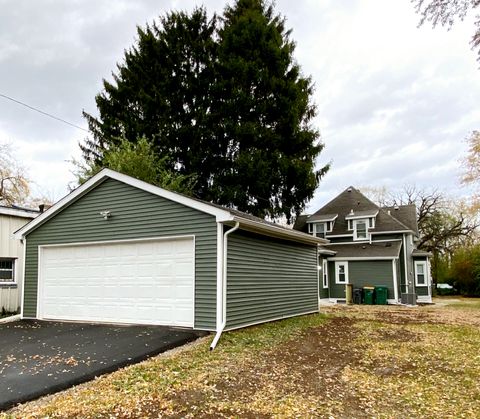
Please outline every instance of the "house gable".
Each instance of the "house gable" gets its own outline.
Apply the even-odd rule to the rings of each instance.
[[[195,328],[215,329],[216,287],[216,240],[217,228],[215,216],[194,209],[111,178],[107,178],[101,183],[58,212],[37,228],[27,235],[25,285],[23,317],[35,317],[37,304],[38,254],[39,246],[49,244],[81,243],[95,241],[123,240],[191,235],[195,235]],[[112,217],[105,219],[100,213],[109,210]]]

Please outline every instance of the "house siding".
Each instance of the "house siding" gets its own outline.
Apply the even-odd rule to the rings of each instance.
[[[78,199],[32,232],[27,237],[25,284],[24,317],[36,317],[38,268],[38,246],[48,244],[74,243],[187,235],[195,235],[195,329],[215,330],[216,302],[216,224],[215,217],[174,202],[112,179],[108,179]],[[98,213],[107,209],[111,211],[112,216],[107,222]]]
[[[388,289],[388,299],[394,299],[393,268],[391,260],[382,261],[378,260],[372,260],[368,261],[349,261],[348,264],[349,284],[353,284],[354,288],[361,288],[365,286],[386,286]],[[333,274],[330,288],[331,294],[331,298],[345,299],[345,284],[335,284],[335,266],[334,262],[330,262],[330,273]]]
[[[318,311],[318,284],[317,251],[316,245],[306,245],[259,236],[241,231],[237,231],[228,236],[227,276],[227,319],[226,328],[230,329],[274,319]]]
[[[15,312],[20,309],[23,278],[23,245],[21,241],[12,238],[12,234],[31,220],[30,218],[17,217],[8,215],[0,214],[0,258],[16,258],[14,270],[15,284],[0,284],[0,311],[3,309],[10,312]]]

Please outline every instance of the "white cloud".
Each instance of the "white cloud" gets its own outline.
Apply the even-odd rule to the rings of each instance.
[[[475,52],[470,50],[469,43],[474,28],[472,18],[457,24],[450,32],[442,28],[417,27],[419,19],[410,2],[388,2],[380,0],[298,1],[278,0],[276,9],[287,17],[287,25],[293,29],[292,37],[297,43],[296,56],[305,74],[311,75],[316,87],[314,99],[318,106],[318,116],[315,121],[326,147],[319,160],[319,165],[333,160],[333,165],[309,206],[313,210],[351,184],[359,186],[394,186],[414,182],[422,186],[437,186],[461,195],[466,190],[458,190],[459,160],[466,149],[465,139],[473,129],[479,129],[480,74]],[[102,78],[110,78],[111,72],[135,38],[137,24],[143,25],[170,8],[191,9],[197,4],[192,1],[98,1],[90,0],[66,2],[54,1],[0,0],[2,32],[0,36],[0,92],[8,94],[82,126],[87,126],[81,115],[82,108],[95,114],[94,96],[100,91]],[[0,141],[9,140],[18,146],[20,155],[40,189],[62,196],[72,178],[67,160],[80,154],[76,144],[86,136],[83,132],[59,123],[0,98]],[[209,11],[221,12],[226,2],[218,0],[207,0],[203,2]]]

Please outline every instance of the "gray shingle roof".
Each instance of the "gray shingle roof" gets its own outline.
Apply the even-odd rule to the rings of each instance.
[[[396,218],[401,222],[408,227],[418,235],[418,228],[417,221],[416,206],[413,204],[409,205],[404,205],[393,207],[382,207],[382,209],[386,211],[390,211],[390,214]]]
[[[348,218],[367,217],[373,217],[377,215],[379,211],[378,209],[371,209],[373,210],[355,211],[350,213],[346,216],[347,220]]]
[[[344,244],[330,245],[324,246],[327,250],[332,250],[336,252],[335,257],[338,258],[344,258],[363,257],[370,258],[381,257],[383,258],[387,257],[391,258],[398,257],[401,249],[401,241],[393,241],[391,242],[383,242],[379,243],[373,242],[371,244],[367,243],[359,243],[351,244],[353,243]]]
[[[310,217],[324,216],[338,213],[338,217],[335,221],[332,232],[328,235],[338,235],[353,234],[348,229],[348,224],[346,217],[350,214],[353,209],[353,214],[365,214],[367,216],[378,211],[376,218],[374,229],[370,229],[373,233],[377,232],[400,231],[411,230],[417,233],[416,222],[416,215],[414,223],[411,217],[412,212],[410,208],[388,214],[387,210],[381,208],[367,198],[358,190],[353,187],[349,187],[317,211]],[[293,228],[302,231],[307,231],[306,222],[308,216],[305,215],[298,217]],[[398,218],[393,215],[398,214],[404,219],[408,221],[408,225],[403,222]]]
[[[309,216],[306,221],[306,222],[323,221],[330,221],[335,219],[336,217],[337,219],[337,214],[316,214]]]
[[[416,256],[419,257],[424,256],[431,257],[432,255],[432,253],[430,252],[418,249],[414,249],[412,252],[412,256]]]

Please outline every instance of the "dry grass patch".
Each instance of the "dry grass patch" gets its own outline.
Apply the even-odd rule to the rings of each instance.
[[[138,364],[38,402],[27,404],[9,412],[10,417],[32,418],[43,417],[198,417],[205,418],[222,417],[281,418],[300,417],[351,418],[374,417],[477,417],[480,410],[480,310],[444,305],[417,308],[361,306],[352,307],[340,306],[329,308],[327,315],[310,315],[250,328],[225,334],[214,352],[208,350],[210,338],[202,340],[185,349]]]

